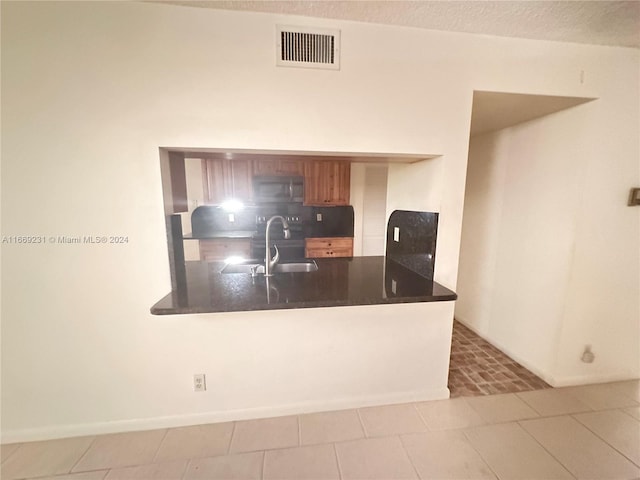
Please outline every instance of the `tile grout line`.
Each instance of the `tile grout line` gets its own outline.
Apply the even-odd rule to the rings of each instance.
[[[180,476],[180,480],[185,480],[186,477],[192,462],[194,459],[192,458],[188,458],[187,461],[185,469],[181,477]]]
[[[79,457],[68,472],[67,471],[68,474],[73,473],[77,473],[74,470],[85,456],[86,456],[88,452],[93,446],[97,440],[99,436],[93,436],[93,438],[85,450]],[[111,469],[110,467],[106,470],[108,470],[107,475]]]
[[[640,422],[640,419],[637,418],[625,410],[632,408],[637,408],[635,407],[622,407],[618,409],[626,415],[639,422]]]
[[[16,454],[16,452],[20,450],[25,444],[26,443],[19,443],[17,448],[6,458],[0,463],[3,464],[9,460],[12,456]],[[2,445],[1,444],[0,447],[0,451],[2,447]]]
[[[526,399],[521,397],[521,396],[517,394],[522,393],[527,393],[525,392],[516,392],[515,394],[518,399],[524,403],[535,412],[537,413],[540,418],[546,418],[551,415],[545,415],[537,409],[536,410],[535,406],[526,401]]]
[[[333,449],[336,461],[336,463],[338,471],[339,479],[341,480],[343,479],[342,470],[340,465],[339,456],[338,458],[336,443],[334,442],[332,442]]]
[[[236,429],[237,421],[234,421],[233,424],[232,431],[226,451],[225,455],[229,455],[231,452],[231,447],[235,433]]]
[[[415,473],[417,478],[420,479],[422,478],[417,468],[407,450],[403,440],[402,435],[397,435],[399,441],[403,451]]]
[[[417,403],[413,403],[413,406],[419,417],[427,429],[427,431],[431,432],[432,430],[431,428],[425,419],[422,415],[418,407]]]
[[[536,420],[534,419],[524,419],[515,422],[522,431],[523,431],[536,443],[555,460],[558,464],[562,466],[563,469],[567,471],[572,478],[576,479],[578,477],[572,473],[565,464],[540,442],[525,428],[521,424],[522,421],[530,420]]]
[[[165,429],[165,433],[162,438],[162,439],[159,443],[157,448],[153,455],[151,463],[156,463],[157,457],[159,452],[167,437],[169,433],[170,428],[166,428],[168,429]]]
[[[361,416],[361,413],[359,408],[358,408],[356,409],[355,409],[359,419],[365,438],[371,438],[368,433]]]
[[[625,453],[620,450],[597,432],[574,416],[583,413],[600,413],[598,412],[579,412],[581,413],[572,414],[568,415],[572,418],[585,428],[592,433],[598,438],[602,440],[605,444],[609,446],[634,465],[640,469],[640,465],[626,455]],[[620,411],[620,408],[615,410]],[[638,422],[638,423],[640,427],[640,422]]]
[[[489,426],[487,424],[473,427],[465,428],[459,430],[462,434],[462,436],[466,442],[478,456],[491,472],[495,477],[496,480],[500,479],[497,473],[491,466],[486,459],[482,456],[481,452],[477,449],[469,437],[467,432],[472,429]]]

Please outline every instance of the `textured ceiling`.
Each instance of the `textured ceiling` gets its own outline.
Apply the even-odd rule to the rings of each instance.
[[[554,1],[521,0],[505,1],[464,1],[348,0],[262,1],[228,0],[158,0],[167,3],[199,7],[287,14],[407,26],[429,29],[534,39],[640,48],[640,1],[582,1],[576,0]]]

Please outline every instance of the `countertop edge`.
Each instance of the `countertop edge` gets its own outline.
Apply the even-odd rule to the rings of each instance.
[[[383,256],[367,256],[343,258],[315,259],[319,267],[318,271],[306,273],[287,273],[270,285],[262,276],[254,279],[247,274],[221,274],[219,269],[223,266],[224,262],[187,262],[186,276],[183,281],[183,287],[171,291],[151,306],[150,313],[154,315],[169,315],[240,312],[379,305],[409,303],[422,303],[455,301],[458,297],[455,292],[440,284]],[[277,298],[269,298],[273,289]],[[338,278],[347,283],[338,282]]]
[[[363,306],[384,305],[406,303],[429,303],[451,301],[457,300],[457,294],[452,292],[436,282],[434,284],[451,292],[450,294],[446,294],[434,296],[405,297],[381,299],[380,301],[371,302],[327,301],[273,304],[256,304],[250,308],[246,307],[236,307],[227,305],[223,308],[217,308],[213,305],[206,307],[187,307],[169,308],[157,307],[155,306],[173,294],[168,294],[150,308],[151,315],[172,315],[216,313],[246,312],[299,309],[310,308],[323,308],[357,306]]]

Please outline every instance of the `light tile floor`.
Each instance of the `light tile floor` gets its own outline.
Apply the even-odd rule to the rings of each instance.
[[[640,380],[535,391],[376,407],[198,426],[45,441],[2,446],[1,478],[5,480],[28,479],[67,480],[170,479],[193,480],[239,479],[292,480],[373,479],[388,480],[411,479],[640,479]]]

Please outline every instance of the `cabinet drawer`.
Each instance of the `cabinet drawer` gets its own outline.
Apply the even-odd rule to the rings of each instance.
[[[223,260],[232,256],[250,257],[250,239],[222,239],[218,240],[199,240],[200,254],[200,260],[213,261]]]
[[[329,237],[327,238],[307,238],[305,241],[305,256],[309,258],[353,257],[353,237]]]

